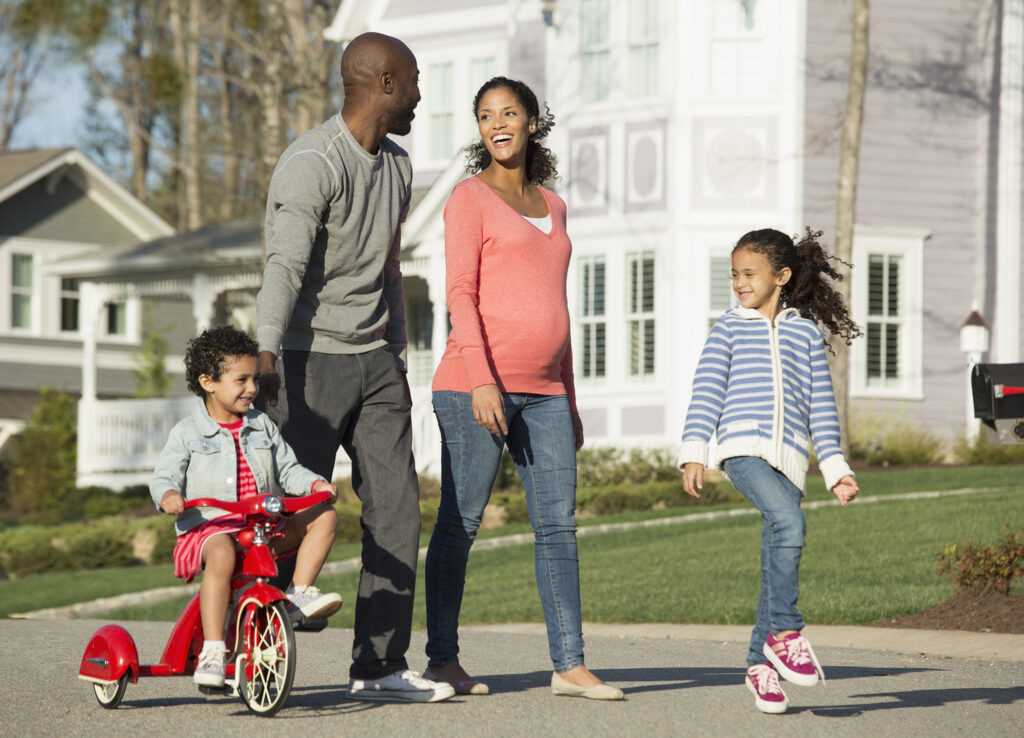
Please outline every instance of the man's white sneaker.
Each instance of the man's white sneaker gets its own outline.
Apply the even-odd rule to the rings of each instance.
[[[416,702],[435,702],[448,699],[456,693],[450,684],[425,679],[416,672],[407,670],[390,674],[378,679],[353,679],[350,683],[347,696],[351,699],[366,700],[396,700]]]

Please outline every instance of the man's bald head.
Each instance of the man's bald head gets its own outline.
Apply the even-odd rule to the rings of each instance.
[[[368,88],[378,84],[383,74],[388,73],[394,74],[404,65],[410,65],[415,68],[415,58],[410,49],[400,39],[374,32],[367,32],[356,37],[347,45],[342,55],[340,69],[343,82],[347,95],[350,88]]]

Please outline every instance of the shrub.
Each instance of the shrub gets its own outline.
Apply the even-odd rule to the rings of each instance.
[[[980,432],[970,439],[961,436],[953,445],[953,455],[956,462],[968,465],[997,465],[1024,462],[1024,444],[1011,445],[991,444],[986,432]]]
[[[983,547],[976,543],[954,544],[939,553],[940,565],[938,573],[949,577],[956,589],[977,592],[994,591],[1008,595],[1013,579],[1024,576],[1024,539],[1011,531],[1008,522],[998,544]]]
[[[872,466],[899,466],[941,463],[944,459],[944,444],[937,436],[911,422],[901,415],[893,413],[877,415],[870,411],[851,414],[849,426],[850,459],[863,461]]]
[[[577,455],[578,487],[593,487],[657,482],[678,481],[681,475],[676,466],[675,453],[668,449],[618,449],[610,447],[583,448]]]
[[[68,496],[75,490],[76,468],[76,407],[74,399],[68,394],[44,387],[40,389],[40,398],[23,430],[12,439],[13,451],[10,467],[8,501],[16,513],[60,513]]]

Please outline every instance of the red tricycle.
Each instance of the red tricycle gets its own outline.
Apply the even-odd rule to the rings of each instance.
[[[239,695],[250,710],[260,716],[272,716],[282,708],[289,696],[295,673],[297,655],[293,625],[286,608],[288,600],[282,591],[267,581],[278,573],[276,562],[270,547],[270,539],[283,534],[272,532],[280,515],[304,510],[331,498],[328,492],[318,492],[302,497],[281,497],[269,494],[256,496],[239,501],[225,501],[205,498],[186,501],[185,507],[211,506],[244,516],[245,527],[238,535],[239,551],[231,585],[232,593],[225,630],[225,640],[230,656],[226,664],[226,680],[223,688],[199,687],[202,692]],[[172,629],[159,664],[140,665],[136,645],[125,628],[111,624],[100,628],[90,640],[83,656],[78,677],[92,683],[100,706],[109,709],[116,708],[124,696],[129,679],[136,684],[140,676],[192,676],[204,639],[200,615],[199,593],[195,593]]]

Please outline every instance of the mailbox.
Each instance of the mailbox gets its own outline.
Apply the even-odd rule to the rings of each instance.
[[[1024,444],[1024,363],[1013,364],[976,364],[971,372],[971,382],[975,417],[982,420],[985,426],[991,431],[990,436],[997,443],[1010,445]]]

